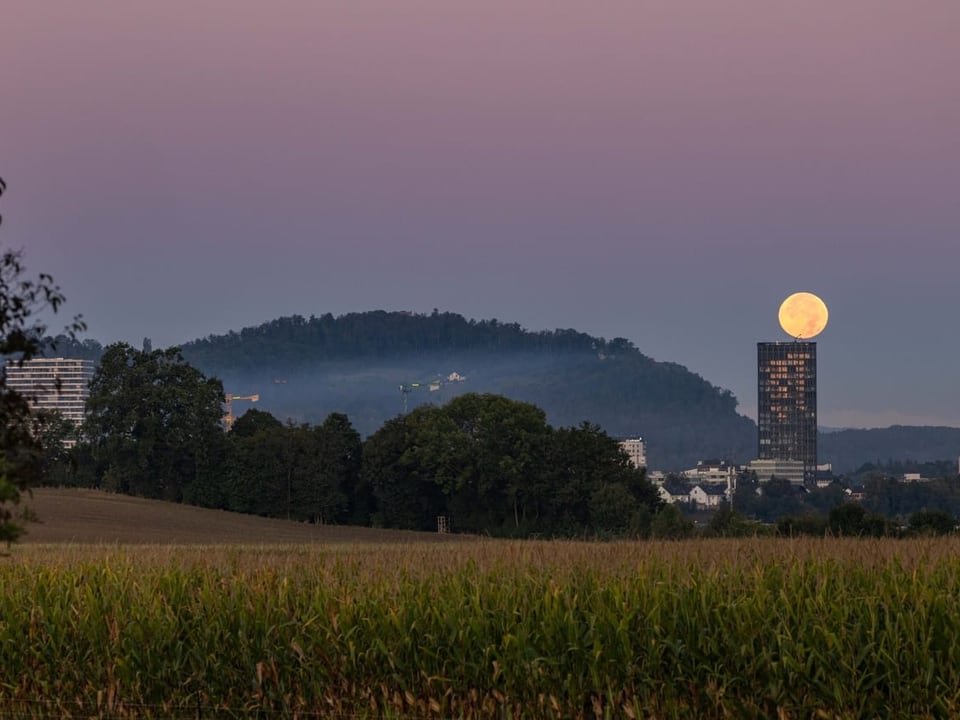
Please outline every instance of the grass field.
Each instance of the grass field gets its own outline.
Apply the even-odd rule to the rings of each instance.
[[[960,540],[779,539],[590,543],[462,539],[456,542],[406,542],[413,534],[358,535],[356,541],[230,542],[226,531],[219,543],[104,545],[69,542],[15,546],[0,565],[0,714],[52,717],[559,717],[762,718],[957,717],[960,713]]]
[[[206,509],[92,490],[39,488],[23,499],[36,513],[41,522],[26,524],[27,532],[21,541],[25,543],[190,544],[362,543],[451,541],[455,536],[342,526],[320,526]]]

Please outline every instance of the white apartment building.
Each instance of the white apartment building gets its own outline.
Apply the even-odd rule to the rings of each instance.
[[[17,362],[11,361],[6,366],[6,386],[29,400],[32,407],[40,409],[57,411],[65,418],[77,424],[83,421],[86,401],[89,396],[89,385],[94,373],[94,361],[66,358],[36,358],[24,362],[20,367]],[[60,386],[58,391],[57,384],[58,380]]]
[[[645,443],[642,438],[631,438],[619,440],[620,446],[628,455],[632,464],[637,468],[646,467]]]

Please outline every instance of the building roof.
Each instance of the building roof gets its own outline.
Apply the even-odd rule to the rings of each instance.
[[[673,481],[666,481],[661,487],[664,491],[673,496],[688,496],[692,488],[689,484]]]
[[[716,496],[725,495],[727,490],[725,485],[717,483],[710,483],[708,484],[701,484],[697,486],[706,494]]]

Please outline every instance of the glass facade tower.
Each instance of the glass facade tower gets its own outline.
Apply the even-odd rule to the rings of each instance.
[[[816,343],[800,341],[758,343],[758,412],[759,460],[789,460],[803,462],[804,479],[813,479],[817,464],[817,388]]]

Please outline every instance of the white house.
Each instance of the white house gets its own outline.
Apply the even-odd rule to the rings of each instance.
[[[724,499],[729,499],[727,486],[715,483],[694,486],[691,490],[689,494],[690,501],[695,503],[702,508],[713,508],[719,506]]]
[[[666,483],[657,486],[659,495],[664,502],[671,504],[679,502],[690,502],[690,489],[688,485],[673,483]]]

